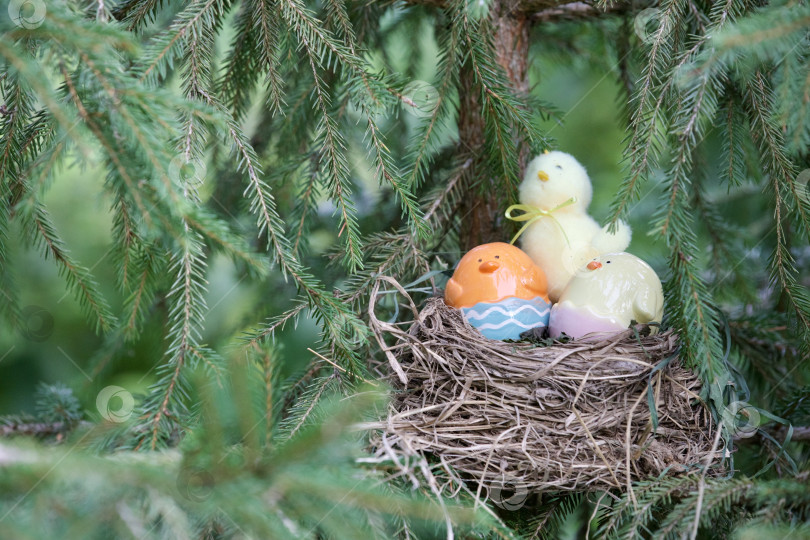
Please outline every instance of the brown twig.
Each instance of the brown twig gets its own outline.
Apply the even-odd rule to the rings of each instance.
[[[40,422],[21,422],[17,423],[11,423],[4,425],[0,425],[0,437],[25,436],[50,436],[66,432],[76,427],[76,425],[64,422],[54,422],[50,423]]]

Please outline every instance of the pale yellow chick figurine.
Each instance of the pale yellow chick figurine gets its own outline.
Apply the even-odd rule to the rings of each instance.
[[[644,261],[629,253],[612,253],[599,256],[582,267],[569,282],[551,312],[549,326],[550,336],[556,338],[563,333],[575,339],[590,334],[596,337],[625,330],[633,320],[639,323],[662,322],[664,299],[661,282],[654,270]]]
[[[592,186],[586,170],[575,158],[564,152],[554,151],[537,156],[528,164],[524,178],[519,188],[520,203],[551,213],[530,223],[521,237],[521,247],[545,273],[548,281],[548,293],[551,300],[555,303],[576,270],[595,257],[605,253],[624,251],[630,243],[631,231],[627,224],[619,222],[615,234],[608,233],[607,227],[600,228],[596,221],[588,215],[587,210],[592,198]]]

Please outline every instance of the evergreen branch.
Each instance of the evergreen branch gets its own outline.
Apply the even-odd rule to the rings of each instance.
[[[234,148],[234,152],[239,160],[238,169],[246,174],[249,185],[245,188],[244,195],[252,191],[251,206],[251,211],[257,215],[258,235],[266,234],[268,241],[268,249],[272,249],[275,262],[280,265],[281,269],[285,276],[289,273],[301,285],[306,285],[302,270],[297,260],[289,253],[286,244],[282,221],[278,215],[273,197],[267,185],[260,177],[261,171],[258,164],[258,159],[249,143],[245,139],[238,127],[232,123],[229,127],[229,132]]]
[[[71,97],[75,104],[81,118],[91,131],[104,149],[107,157],[115,167],[118,175],[127,187],[128,194],[131,195],[146,225],[152,224],[150,214],[139,191],[136,187],[136,182],[124,165],[124,157],[118,148],[112,146],[103,132],[101,127],[91,116],[85,107],[79,95],[71,77],[63,65],[60,68]]]
[[[335,384],[338,378],[336,369],[332,374],[312,383],[299,399],[299,405],[295,407],[290,411],[282,424],[282,429],[288,430],[287,438],[291,438],[303,427],[307,425],[325,393],[329,388]]]
[[[725,133],[722,138],[724,159],[726,165],[721,171],[722,175],[731,186],[739,186],[746,175],[745,158],[744,152],[746,127],[744,123],[744,117],[739,111],[740,106],[735,99],[731,98],[726,101],[726,121],[723,125]]]
[[[201,31],[200,25],[209,27],[213,25],[215,19],[222,16],[225,8],[223,0],[194,0],[177,18],[168,31],[156,39],[147,55],[148,61],[140,67],[140,82],[144,81],[151,77],[155,78],[157,74],[164,75],[168,67],[172,62],[177,54],[187,34],[193,35]]]
[[[155,255],[145,250],[136,261],[136,278],[135,283],[124,303],[123,310],[125,315],[120,329],[125,340],[134,341],[139,335],[140,327],[144,319],[146,306],[152,303],[156,296],[155,282],[159,274],[158,269],[159,264]]]
[[[209,90],[211,81],[211,67],[215,37],[210,27],[204,27],[201,32],[195,32],[190,35],[184,55],[184,91],[187,98],[193,100],[197,100],[210,105],[213,99]],[[196,158],[202,158],[203,148],[208,135],[203,122],[198,121],[193,111],[184,113],[183,140],[180,144],[180,149],[187,163]],[[196,192],[196,187],[186,183],[191,188]]]
[[[697,479],[694,475],[690,475],[677,478],[668,478],[651,480],[633,483],[633,491],[637,499],[637,504],[629,493],[623,494],[617,505],[610,509],[607,520],[599,525],[597,536],[604,538],[635,538],[640,530],[645,530],[656,509],[670,504],[673,499],[691,491]]]
[[[759,11],[741,20],[737,24],[714,36],[716,50],[713,57],[727,62],[743,54],[753,53],[763,58],[778,59],[795,48],[797,42],[805,38],[806,31],[810,24],[810,8],[800,3],[789,5],[773,5]]]
[[[160,144],[146,132],[142,128],[140,124],[135,118],[129,108],[122,104],[113,85],[96,65],[94,61],[85,53],[81,53],[80,57],[97,79],[109,97],[116,111],[120,113],[121,117],[126,123],[135,139],[146,156],[153,169],[153,173],[161,179],[164,185],[165,193],[169,197],[169,201],[178,207],[182,207],[183,203],[178,196],[167,173],[169,158],[166,147]]]
[[[726,0],[713,7],[710,19],[710,26],[681,57],[670,71],[670,76],[665,78],[661,75],[666,66],[666,59],[672,52],[670,46],[671,36],[683,15],[677,2],[670,2],[660,18],[658,29],[655,34],[643,80],[634,100],[637,104],[631,120],[632,132],[625,155],[630,158],[629,173],[614,200],[610,222],[614,223],[625,216],[629,203],[638,198],[642,182],[654,168],[660,153],[660,132],[657,124],[662,121],[667,94],[676,82],[689,87],[685,97],[690,105],[687,111],[680,103],[681,118],[675,120],[675,131],[679,133],[682,141],[701,138],[703,129],[696,123],[703,118],[711,118],[722,94],[719,82],[723,74],[717,70],[703,70],[696,84],[691,79],[695,75],[688,71],[691,63],[712,34],[736,19],[745,8],[745,2],[741,0]],[[648,104],[657,92],[658,98],[650,111]]]
[[[546,539],[559,538],[560,534],[565,522],[575,513],[577,509],[582,503],[584,497],[582,493],[573,493],[556,496],[547,504],[543,504],[544,507],[540,515],[530,520],[529,524],[532,530],[531,538],[539,538]]]
[[[716,278],[714,282],[715,287],[719,287],[724,282],[728,280],[729,275],[734,276],[729,284],[729,288],[740,297],[754,301],[756,297],[756,291],[754,285],[754,277],[745,272],[747,266],[738,264],[738,253],[743,249],[738,240],[740,235],[727,222],[722,216],[706,198],[702,188],[705,181],[705,176],[701,176],[701,184],[696,187],[692,197],[698,220],[705,225],[705,229],[708,235],[711,248],[711,264],[714,268]]]
[[[253,3],[244,2],[236,18],[234,30],[235,34],[226,58],[224,64],[223,72],[217,82],[216,89],[221,101],[232,114],[236,120],[241,120],[248,110],[250,94],[261,73],[259,61],[260,56],[255,54],[256,44],[259,40],[254,19]]]
[[[307,216],[312,209],[317,199],[319,192],[317,183],[318,179],[318,168],[320,161],[320,156],[316,153],[309,159],[312,170],[306,174],[306,180],[301,192],[297,198],[296,205],[296,210],[301,214],[295,229],[295,235],[292,247],[292,253],[298,256],[301,250],[301,241],[306,232],[306,221]]]
[[[161,436],[165,431],[168,418],[178,418],[185,408],[182,401],[186,396],[184,380],[184,369],[190,361],[205,358],[198,350],[198,342],[206,308],[203,270],[205,266],[202,244],[197,233],[189,230],[184,242],[172,256],[173,261],[170,271],[176,277],[168,295],[170,301],[169,318],[170,322],[169,335],[170,344],[167,350],[168,359],[164,366],[164,377],[151,387],[151,394],[143,407],[147,420],[140,445],[149,437],[149,446],[152,450],[156,449]]]
[[[283,328],[288,321],[292,320],[296,321],[302,312],[308,308],[309,302],[307,298],[298,298],[295,302],[295,306],[284,313],[272,319],[259,331],[252,334],[247,337],[244,345],[244,349],[254,349],[259,346],[259,343],[271,336],[278,330]]]
[[[358,54],[355,45],[357,42],[356,36],[347,11],[345,3],[339,0],[326,0],[327,9],[326,10],[327,20],[335,29],[334,34],[343,38],[344,43],[353,56]]]
[[[795,169],[786,154],[783,138],[779,128],[773,124],[770,91],[767,87],[762,72],[757,71],[752,82],[746,85],[746,96],[752,118],[751,122],[753,127],[761,134],[760,145],[760,150],[766,171],[770,174],[776,197],[784,189],[790,194],[795,205],[799,225],[806,238],[810,238],[810,206],[807,202],[805,194],[799,194],[795,180]],[[781,203],[781,199],[777,198],[777,204]]]
[[[453,23],[450,28],[449,36],[445,38],[438,67],[441,77],[441,81],[437,90],[437,98],[435,106],[430,115],[420,125],[411,143],[412,149],[408,154],[407,161],[410,165],[410,171],[407,175],[409,184],[412,190],[417,190],[424,181],[427,168],[430,163],[430,155],[437,128],[442,117],[449,109],[449,94],[458,82],[459,63],[461,63],[459,47],[461,39],[461,26]]]
[[[772,261],[772,268],[780,286],[790,302],[801,325],[802,333],[810,333],[810,299],[805,291],[796,281],[795,268],[792,264],[793,260],[788,247],[784,226],[782,190],[785,190],[793,196],[798,208],[799,222],[806,237],[810,237],[810,222],[808,222],[808,205],[797,192],[795,182],[792,177],[793,167],[784,153],[781,136],[771,123],[770,109],[767,89],[761,72],[757,72],[754,81],[746,86],[746,97],[752,116],[752,124],[762,135],[760,139],[760,150],[765,167],[770,177],[775,204],[775,219],[777,242]]]
[[[469,19],[465,8],[462,13],[461,18],[466,40],[469,47],[471,63],[478,82],[481,86],[484,99],[488,100],[491,110],[500,112],[505,118],[522,128],[531,142],[535,143],[542,142],[542,138],[532,126],[530,117],[520,104],[512,95],[509,84],[501,66],[493,59],[494,49],[493,44],[482,38],[476,27]]]
[[[718,506],[722,505],[721,511],[728,513],[733,505],[737,505],[753,487],[750,482],[730,480],[722,483],[710,483],[701,502],[699,493],[691,493],[685,497],[669,511],[656,532],[661,537],[668,537],[678,532],[682,538],[690,530],[695,519],[696,512],[701,511],[700,522],[703,523],[708,520],[717,517]]]
[[[263,0],[259,0],[252,4],[256,28],[258,32],[261,45],[259,49],[262,63],[267,72],[265,77],[268,93],[267,103],[270,110],[283,115],[284,97],[283,81],[280,74],[279,43],[279,24],[281,17],[278,5],[273,5],[271,10],[271,4]]]
[[[684,189],[680,184],[681,180],[686,181],[686,173],[691,164],[691,153],[697,144],[702,139],[706,124],[709,124],[714,115],[717,105],[718,95],[720,86],[716,76],[704,74],[696,87],[689,89],[686,96],[682,97],[680,101],[681,108],[679,108],[673,120],[673,126],[678,134],[676,146],[676,154],[673,158],[673,169],[669,174],[672,180],[666,214],[660,226],[661,233],[666,237],[675,210],[680,190]]]
[[[32,242],[39,245],[46,257],[52,257],[58,266],[60,275],[64,277],[85,311],[95,330],[105,333],[111,330],[115,323],[115,317],[110,311],[106,301],[99,291],[89,271],[72,260],[57,233],[44,206],[37,203],[33,208],[25,208],[21,209],[27,237]]]
[[[85,154],[90,153],[85,141],[78,137],[71,128],[76,124],[69,110],[64,107],[61,100],[53,93],[48,76],[37,62],[30,62],[11,45],[3,40],[0,40],[0,56],[4,57],[23,79],[25,84],[35,91],[38,99],[42,101],[50,113],[59,123],[65,131]]]
[[[653,35],[642,79],[637,85],[637,90],[633,99],[634,111],[631,117],[631,132],[624,156],[629,161],[627,174],[612,205],[612,212],[609,222],[614,223],[626,216],[627,208],[630,202],[638,198],[642,183],[654,166],[659,154],[659,136],[658,125],[661,121],[662,108],[665,89],[661,87],[673,50],[678,44],[673,38],[676,27],[680,24],[684,6],[682,0],[665,0],[658,13],[659,26]],[[651,108],[650,103],[654,101],[655,105]]]
[[[318,73],[318,58],[305,38],[302,44],[307,55],[307,60],[315,82],[315,90],[316,106],[321,115],[316,131],[316,138],[320,143],[323,158],[326,162],[325,173],[325,184],[340,214],[339,238],[345,232],[344,244],[346,250],[344,261],[351,272],[362,267],[362,248],[356,214],[351,198],[348,165],[345,155],[345,142],[333,116],[329,111],[329,101],[324,84]]]
[[[260,177],[261,172],[253,149],[243,137],[237,126],[230,124],[229,130],[239,162],[239,169],[245,172],[248,180],[245,195],[251,192],[251,211],[257,215],[259,235],[265,233],[267,237],[267,248],[272,251],[274,260],[280,267],[285,276],[289,274],[306,296],[308,304],[315,308],[316,314],[324,325],[331,342],[337,346],[341,352],[338,357],[348,363],[352,371],[357,369],[359,358],[356,344],[353,338],[357,333],[364,334],[364,327],[347,306],[325,291],[322,286],[300,263],[292,253],[285,235],[281,221],[277,213],[274,200],[267,185]],[[272,324],[248,338],[245,346],[250,347],[272,334],[277,325]],[[299,310],[284,321],[298,314]]]
[[[268,273],[268,264],[266,260],[252,251],[245,241],[239,236],[233,234],[227,225],[213,215],[201,208],[185,216],[185,221],[202,236],[229,256],[235,261],[242,261],[254,276],[265,277]]]
[[[2,149],[0,160],[0,217],[0,292],[5,297],[1,308],[11,322],[16,323],[19,317],[16,289],[8,259],[8,245],[12,213],[13,188],[18,182],[17,172],[23,164],[24,156],[24,144],[23,139],[26,119],[30,113],[30,98],[23,90],[13,74],[0,81],[0,89],[9,113],[3,116],[0,125],[0,145]]]
[[[381,275],[391,276],[404,283],[430,270],[426,254],[421,251],[412,235],[402,232],[396,233],[375,235],[368,239],[366,244],[368,255],[368,260],[375,262],[362,272],[351,277],[346,283],[346,292],[340,296],[349,304],[354,304],[367,295],[374,284]],[[357,309],[361,312],[366,308],[361,304]]]
[[[16,199],[15,204],[28,204],[34,201],[38,195],[43,189],[59,164],[63,163],[67,153],[68,145],[64,137],[57,141],[52,130],[45,129],[43,133],[31,136],[29,140],[38,137],[42,139],[39,144],[38,154],[21,173],[20,177],[29,179],[27,193],[21,196],[28,200]],[[32,150],[32,156],[37,150]]]
[[[792,130],[793,135],[790,139],[790,147],[794,153],[799,154],[810,146],[810,70],[804,70],[807,72],[799,88],[795,95],[800,96],[799,104],[793,109],[791,117],[792,121]],[[799,80],[801,80],[801,70],[796,70]],[[799,66],[807,67],[806,62]]]
[[[409,226],[419,238],[426,239],[429,233],[427,225],[423,218],[417,201],[411,187],[406,184],[394,164],[387,147],[381,138],[373,114],[367,107],[363,106],[362,110],[367,120],[367,133],[372,146],[372,151],[374,156],[373,163],[378,183],[382,184],[384,180],[392,189],[399,199],[403,217],[405,217]]]
[[[344,46],[337,42],[324,26],[305,6],[300,0],[280,0],[282,17],[305,47],[307,55],[319,59],[314,63],[321,65],[324,53],[327,55],[325,64],[330,66],[332,56],[338,60],[338,65],[342,64],[357,72],[363,72],[362,63],[354,54]]]
[[[694,263],[695,251],[690,233],[685,233],[685,239],[671,246],[673,253],[669,260],[669,265],[674,275],[667,283],[668,298],[679,299],[684,303],[676,307],[670,303],[677,318],[677,326],[684,356],[685,365],[698,368],[711,384],[727,370],[722,360],[719,334],[716,325],[717,312],[711,304],[711,298],[703,280],[699,277]]]
[[[21,167],[21,159],[13,160],[14,157],[23,158],[23,144],[22,140],[27,118],[30,113],[30,98],[23,90],[12,73],[11,78],[6,78],[2,83],[2,94],[5,101],[4,105],[9,112],[3,116],[0,126],[0,147],[2,151],[0,155],[0,178],[7,182],[15,179],[17,170]]]
[[[461,1],[456,4],[456,18],[462,26],[462,32],[468,46],[469,59],[476,83],[480,86],[483,106],[483,116],[485,120],[487,148],[505,182],[509,199],[514,199],[520,178],[519,164],[515,157],[518,152],[511,129],[520,132],[532,149],[542,146],[549,146],[544,136],[534,126],[531,116],[524,105],[516,98],[503,69],[494,58],[494,47],[489,36],[494,33],[483,22],[473,23],[469,20],[465,2]]]
[[[473,157],[462,158],[466,157],[462,155],[459,160],[460,164],[456,167],[441,190],[428,200],[430,204],[425,213],[425,220],[430,222],[435,219],[436,223],[443,220],[435,218],[444,208],[450,206],[446,215],[452,215],[453,211],[453,206],[452,201],[462,188],[464,184],[463,180],[468,174],[473,162]]]
[[[158,10],[162,4],[162,0],[126,0],[113,9],[113,15],[117,20],[127,22],[126,26],[128,30],[133,30],[149,22],[154,21]]]
[[[685,114],[676,114],[676,126],[681,129],[677,142],[676,152],[666,185],[670,198],[662,210],[663,215],[655,229],[665,238],[672,252],[669,265],[674,274],[667,283],[670,302],[676,317],[676,321],[687,365],[699,367],[708,381],[712,381],[726,369],[717,359],[722,357],[716,323],[716,314],[711,302],[711,298],[703,280],[699,277],[695,263],[696,249],[693,227],[689,214],[688,171],[691,167],[691,154],[702,130],[695,120],[696,115],[703,113],[700,104],[703,97],[699,94],[692,103],[686,100]],[[706,123],[711,116],[707,115],[702,121]]]
[[[376,93],[369,78],[363,69],[356,70],[359,75],[371,103],[361,98],[357,100],[367,122],[367,134],[371,143],[374,169],[378,184],[382,185],[383,181],[389,184],[399,199],[402,213],[414,234],[423,239],[427,238],[429,231],[426,223],[422,218],[420,209],[415,197],[412,185],[406,184],[393,162],[388,148],[385,144],[376,122],[374,109],[377,102]],[[333,16],[348,48],[352,55],[357,56],[356,37],[343,3],[333,0],[329,0],[329,13]]]
[[[124,194],[120,192],[115,200],[113,207],[114,208],[113,229],[114,247],[121,261],[121,265],[119,273],[119,282],[121,290],[128,290],[129,286],[130,266],[134,253],[142,241],[137,232],[137,225],[133,219],[132,215]]]

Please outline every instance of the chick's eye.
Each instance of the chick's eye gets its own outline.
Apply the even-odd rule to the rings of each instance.
[[[562,170],[562,167],[560,165],[556,165],[556,168]]]
[[[605,262],[608,264],[609,264],[612,262],[609,260]]]
[[[478,262],[482,262],[482,259],[478,259]]]
[[[497,255],[493,258],[498,259],[499,259],[499,255]]]

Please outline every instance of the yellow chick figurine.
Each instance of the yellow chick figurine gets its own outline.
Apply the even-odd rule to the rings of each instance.
[[[607,231],[607,226],[601,229],[596,221],[588,215],[587,210],[592,198],[592,186],[586,170],[575,158],[565,152],[553,151],[538,156],[528,164],[524,179],[519,188],[520,203],[550,214],[531,221],[521,238],[521,247],[546,274],[550,300],[556,301],[575,272],[590,259],[604,253],[624,251],[630,243],[631,231],[627,224],[619,221],[617,231],[612,234]]]
[[[644,261],[628,253],[611,253],[597,257],[579,270],[570,281],[562,293],[558,303],[553,306],[550,316],[549,329],[551,337],[555,338],[564,333],[574,339],[590,334],[597,338],[626,329],[634,319],[637,323],[661,322],[664,302],[661,282],[654,270]],[[658,329],[652,328],[653,333]]]

